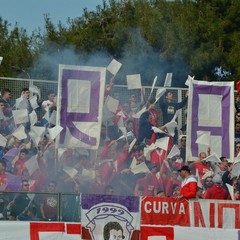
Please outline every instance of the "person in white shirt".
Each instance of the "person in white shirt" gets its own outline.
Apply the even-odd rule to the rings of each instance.
[[[55,110],[52,108],[56,107],[55,96],[55,95],[54,91],[50,90],[48,93],[48,100],[43,101],[42,104],[42,108],[45,112]]]

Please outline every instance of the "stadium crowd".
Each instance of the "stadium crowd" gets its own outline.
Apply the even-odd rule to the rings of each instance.
[[[221,156],[218,161],[206,161],[207,156],[211,155],[211,145],[206,152],[201,152],[197,161],[186,161],[186,127],[179,129],[177,122],[177,110],[187,107],[188,93],[182,102],[176,102],[174,94],[171,90],[167,90],[157,103],[154,98],[144,96],[143,91],[139,95],[131,93],[129,101],[121,102],[119,93],[114,89],[114,85],[112,81],[105,91],[105,99],[118,101],[117,111],[112,112],[104,105],[104,116],[107,116],[102,124],[99,149],[95,151],[82,148],[57,149],[55,140],[47,130],[55,127],[56,123],[56,115],[57,105],[56,96],[53,91],[49,91],[47,99],[43,101],[36,93],[37,91],[30,92],[30,88],[22,89],[21,95],[14,106],[10,104],[11,90],[2,88],[0,102],[0,192],[0,219],[23,220],[46,220],[53,221],[57,220],[58,206],[58,192],[65,193],[78,193],[169,197],[175,198],[218,199],[240,200],[240,192],[239,169],[225,157]],[[73,206],[79,205],[79,195],[72,195],[69,199],[65,201],[62,215],[65,221],[79,221],[80,216]],[[235,106],[235,158],[240,151],[240,99],[238,95]],[[183,191],[184,185],[190,181],[195,183],[193,189]],[[163,125],[159,126],[160,121],[159,114],[161,114]],[[31,197],[31,193],[46,193],[42,195],[35,194]],[[156,108],[156,104],[160,107],[161,113]]]

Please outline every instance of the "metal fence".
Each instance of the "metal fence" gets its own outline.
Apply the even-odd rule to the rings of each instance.
[[[58,82],[54,81],[34,79],[10,78],[0,77],[0,91],[5,88],[9,88],[12,92],[12,97],[11,102],[13,106],[15,103],[15,99],[19,98],[21,94],[23,88],[28,87],[34,85],[41,89],[41,96],[42,100],[46,100],[48,91],[51,90],[55,91],[57,93],[58,86]],[[120,102],[123,103],[129,102],[130,96],[133,94],[137,95],[138,101],[141,101],[141,90],[128,90],[126,85],[115,85],[111,92],[118,91],[120,98]],[[174,94],[174,102],[181,102],[185,96],[187,89],[181,88],[169,88]],[[185,124],[186,120],[186,105],[181,111],[178,120],[179,129]],[[151,91],[151,86],[143,86],[143,92],[146,98],[148,97]],[[161,110],[157,102],[156,107],[159,114],[160,119],[159,120],[159,126],[163,125],[162,124],[162,115]],[[156,96],[156,92],[159,87],[155,87],[152,96]],[[39,113],[37,113],[41,115],[41,108]]]

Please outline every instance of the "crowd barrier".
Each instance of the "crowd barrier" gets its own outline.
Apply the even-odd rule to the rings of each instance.
[[[87,239],[91,240],[108,239],[114,231],[115,239],[144,240],[207,240],[205,239],[231,240],[240,239],[240,203],[236,201],[212,200],[176,200],[172,198],[146,197],[123,196],[105,195],[97,195],[81,194],[73,197],[80,197],[79,206],[79,222],[58,221],[60,218],[56,221],[20,221],[2,221],[0,225],[0,240],[7,239],[28,239],[33,240],[58,239]],[[59,215],[63,218],[62,212],[64,202],[61,195],[59,198]],[[72,205],[73,210],[77,211],[77,207]]]

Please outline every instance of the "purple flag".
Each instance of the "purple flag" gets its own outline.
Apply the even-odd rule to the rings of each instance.
[[[20,152],[20,149],[18,148],[13,148],[9,150],[3,157],[3,158],[9,160],[7,161],[12,162],[16,156],[18,156]]]
[[[187,148],[186,157],[188,161],[196,160],[200,152],[206,152],[208,146],[211,148],[211,152],[216,154],[219,157],[224,156],[234,162],[234,111],[234,82],[209,82],[192,80],[189,84],[188,114],[187,123]],[[203,134],[211,136],[208,143],[201,143],[200,138]]]
[[[99,144],[102,116],[103,101],[104,97],[105,77],[106,68],[89,67],[71,66],[60,65],[59,72],[59,80],[57,124],[58,124],[64,128],[60,135],[60,144],[64,144],[65,146],[78,147],[82,147],[90,149],[97,149]]]

